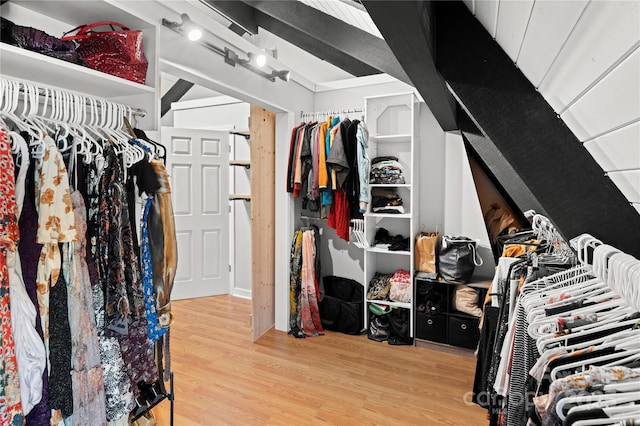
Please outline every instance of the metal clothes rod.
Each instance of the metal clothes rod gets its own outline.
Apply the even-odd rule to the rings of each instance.
[[[359,108],[357,109],[346,109],[326,111],[322,111],[310,112],[300,111],[300,116],[304,118],[305,117],[314,117],[334,115],[342,114],[359,113],[364,112],[364,109]]]
[[[82,93],[69,90],[50,87],[43,87],[31,82],[14,79],[10,79],[5,77],[1,77],[1,80],[18,83],[20,86],[19,90],[23,93],[25,84],[37,87],[40,97],[46,97],[46,90],[53,91],[60,93],[67,93],[79,96],[87,100],[86,105],[87,107],[91,106],[101,108],[100,102],[115,105],[121,105],[126,107],[134,115],[140,117],[145,117],[147,113],[145,109],[131,107],[124,104],[109,101]],[[97,103],[92,105],[89,100],[97,101]]]

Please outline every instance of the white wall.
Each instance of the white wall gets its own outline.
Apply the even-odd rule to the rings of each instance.
[[[174,103],[172,107],[174,127],[181,128],[193,128],[219,130],[235,129],[248,130],[248,122],[251,106],[247,103],[225,96],[223,97]],[[230,263],[231,267],[229,292],[233,295],[247,298],[251,298],[251,203],[243,201],[229,201],[230,207]],[[245,194],[250,194],[250,171],[242,167],[228,167],[230,185],[228,193]],[[230,136],[229,160],[250,160],[250,142],[241,136]]]
[[[638,148],[640,137],[640,37],[640,2],[636,0],[587,1],[583,0],[530,1],[492,0],[465,0],[467,6],[538,90],[607,174],[627,199],[640,212],[640,153]]]
[[[459,131],[454,132],[446,132],[445,152],[444,211],[444,235],[465,236],[477,241],[478,252],[483,260],[483,265],[475,269],[474,278],[488,278],[493,277],[495,270],[495,264],[490,243],[470,166],[464,145],[463,139]]]

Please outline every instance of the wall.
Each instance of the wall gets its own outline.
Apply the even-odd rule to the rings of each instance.
[[[483,260],[483,265],[475,269],[474,278],[488,278],[493,277],[495,270],[495,264],[491,247],[475,185],[470,166],[460,131],[446,133],[445,153],[444,210],[444,235],[465,236],[477,241],[478,252]]]
[[[194,128],[218,130],[236,129],[248,130],[248,123],[250,107],[248,103],[225,96],[223,97],[173,103],[172,107],[174,127],[181,128]],[[243,201],[230,201],[230,263],[231,267],[229,292],[233,295],[251,299],[251,203]],[[250,194],[250,171],[242,167],[229,167],[229,193],[244,194]],[[230,136],[230,147],[229,160],[243,160],[250,159],[250,142],[241,136]]]

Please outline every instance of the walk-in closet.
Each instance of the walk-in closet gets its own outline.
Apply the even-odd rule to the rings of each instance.
[[[565,426],[640,424],[640,24],[640,0],[513,1],[509,0],[393,1],[343,0],[232,1],[198,0],[1,0],[0,51],[0,426],[95,425],[346,425]]]

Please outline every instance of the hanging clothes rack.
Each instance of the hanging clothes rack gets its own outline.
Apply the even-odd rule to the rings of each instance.
[[[28,86],[36,87],[42,100],[51,95],[51,93],[58,94],[63,94],[73,96],[78,99],[83,99],[87,108],[94,108],[102,109],[108,106],[118,106],[127,110],[131,115],[143,118],[147,115],[147,111],[143,109],[130,107],[130,106],[113,102],[91,96],[78,92],[56,88],[41,86],[35,83],[16,79],[12,79],[4,77],[0,77],[0,81],[5,82],[11,82],[18,85],[18,90],[23,94],[27,87]]]
[[[365,109],[359,108],[354,109],[342,109],[338,110],[318,111],[313,112],[305,111],[300,111],[300,115],[302,120],[309,119],[316,119],[316,121],[321,118],[325,118],[329,116],[336,115],[346,115],[358,113],[363,113]]]

